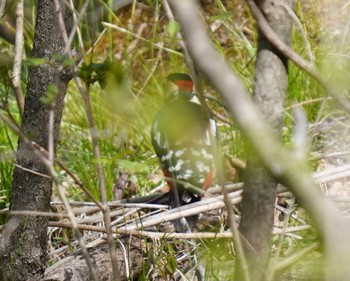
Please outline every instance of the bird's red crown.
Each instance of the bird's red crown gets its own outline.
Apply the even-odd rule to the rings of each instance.
[[[190,76],[186,74],[180,73],[173,73],[167,77],[167,80],[175,84],[178,88],[178,90],[183,91],[181,90],[193,91],[193,82]]]

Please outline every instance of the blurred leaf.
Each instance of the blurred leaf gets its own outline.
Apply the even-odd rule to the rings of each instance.
[[[109,67],[109,62],[104,62],[106,63],[99,63],[83,64],[79,70],[78,75],[81,79],[83,79],[85,83],[90,84],[97,82],[100,84],[101,88],[104,88],[106,83],[105,84],[106,78],[106,72],[108,71]]]
[[[122,67],[119,63],[113,62],[107,60],[102,63],[97,63],[83,64],[80,69],[78,75],[81,78],[87,83],[93,83],[98,82],[102,89],[112,86],[112,87],[117,86],[121,84],[125,81],[125,75],[124,71]]]
[[[54,84],[50,84],[47,89],[46,93],[42,98],[41,96],[41,101],[46,104],[50,104],[54,101],[56,97],[59,92],[58,86]]]
[[[149,168],[147,164],[148,163],[138,162],[134,162],[127,160],[117,160],[117,164],[118,168],[124,170],[122,171],[128,172],[132,174],[143,173],[147,173],[149,172]]]
[[[167,258],[167,262],[166,266],[168,271],[172,274],[176,271],[177,267],[178,267],[175,255],[175,252],[171,244],[167,244],[167,248],[169,253],[168,252]]]
[[[46,63],[46,60],[43,58],[28,58],[24,60],[23,61],[23,65],[30,66],[38,66]]]
[[[171,37],[175,37],[175,36],[180,30],[180,26],[179,22],[176,21],[176,20],[172,20],[168,23],[167,27],[167,31],[168,33]]]
[[[71,66],[75,64],[75,59],[73,58],[69,58],[67,55],[63,54],[55,54],[52,58],[53,61],[61,62],[59,63],[64,67],[66,67]]]

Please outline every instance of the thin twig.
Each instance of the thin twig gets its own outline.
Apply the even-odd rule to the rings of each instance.
[[[61,200],[62,200],[67,212],[67,214],[71,222],[76,236],[77,236],[79,244],[81,248],[92,276],[92,279],[97,281],[98,277],[97,273],[92,263],[86,248],[85,244],[82,239],[82,235],[78,229],[78,224],[76,220],[75,216],[67,198],[65,194],[65,190],[57,177],[56,172],[54,166],[55,161],[54,140],[54,111],[55,103],[52,103],[50,107],[49,113],[48,136],[48,155],[47,159],[43,153],[44,157],[42,160],[46,165],[51,175],[58,190]]]
[[[90,190],[86,188],[84,184],[79,180],[75,174],[62,163],[59,159],[55,159],[56,164],[63,170],[67,173],[67,175],[73,179],[74,183],[79,186],[88,197],[102,210],[102,206],[101,204],[95,197],[91,192]]]
[[[13,68],[13,76],[12,81],[16,99],[19,110],[20,115],[23,116],[24,106],[24,97],[21,82],[21,68],[22,64],[23,42],[23,27],[24,7],[23,0],[19,0],[16,6],[16,24],[15,47],[15,52]]]
[[[82,85],[81,81],[78,76],[74,78],[77,84],[86,108],[86,114],[88,119],[94,154],[97,162],[96,166],[98,174],[100,194],[101,196],[102,210],[104,218],[104,221],[107,232],[107,239],[109,247],[112,265],[113,279],[116,281],[121,279],[118,267],[118,261],[116,251],[114,244],[114,240],[111,225],[110,210],[109,210],[107,194],[105,182],[105,176],[104,176],[99,145],[98,142],[98,133],[94,123],[92,107],[90,99],[88,94]]]
[[[88,55],[93,51],[96,45],[100,42],[107,30],[107,28],[104,28],[98,37],[92,44],[91,46],[80,60],[78,64],[77,65],[77,69],[82,66],[83,62],[84,64],[85,59],[87,56]]]
[[[115,202],[111,201],[113,202],[108,202],[108,205],[111,207],[133,208],[152,209],[167,209],[170,207],[167,205],[154,204],[146,203],[127,203]],[[96,206],[96,202],[70,202],[70,205],[73,206],[79,207],[86,206]],[[62,202],[51,202],[51,206],[58,206],[62,205]]]
[[[326,158],[332,158],[346,156],[350,155],[350,151],[338,151],[340,152],[335,152],[324,154],[320,153],[316,153],[309,159],[312,160],[318,160]]]
[[[322,98],[317,98],[303,101],[298,103],[295,103],[290,106],[286,107],[285,110],[289,110],[293,109],[297,107],[300,107],[305,105],[314,103],[318,102],[322,101],[321,102],[329,100],[331,100],[334,98],[330,97],[320,97]]]
[[[63,42],[64,42],[66,46],[68,43],[68,38],[67,31],[65,25],[64,19],[62,13],[62,8],[60,3],[59,0],[54,0],[55,7],[58,21],[58,23],[62,38],[63,38]],[[69,53],[71,51],[70,49],[65,52]]]
[[[245,237],[242,237],[240,233],[238,228],[238,224],[236,220],[232,203],[229,197],[229,194],[226,188],[223,188],[222,191],[226,208],[228,214],[228,218],[230,229],[234,239],[234,243],[240,262],[241,269],[243,273],[243,277],[245,281],[250,281],[251,279],[249,271],[248,264],[244,250],[242,240]]]
[[[190,71],[192,78],[193,79],[195,84],[198,84],[198,80],[196,71],[195,70],[191,57],[185,44],[181,34],[179,31],[176,35],[176,36],[178,39],[178,43],[183,52],[186,64]],[[170,21],[175,21],[175,18],[173,13],[169,5],[167,0],[163,0],[163,6],[169,20]]]
[[[186,217],[200,213],[206,211],[223,208],[225,204],[223,200],[223,195],[217,197],[204,199],[198,202],[188,205],[183,206],[165,211],[162,214],[162,216],[153,217],[149,217],[145,219],[140,222],[136,221],[130,224],[125,225],[124,229],[132,230],[138,228],[140,224],[144,227],[149,227],[161,223],[181,218],[182,217]],[[230,193],[228,196],[231,200],[231,204],[236,204],[240,202],[241,198],[241,190]]]
[[[273,259],[270,260],[270,263],[268,273],[270,277],[271,275],[272,270],[271,269],[273,266],[274,268],[277,263],[281,251],[285,236],[286,232],[286,230],[288,227],[289,220],[292,212],[292,210],[294,203],[294,197],[291,204],[289,204],[283,223],[282,232],[280,235],[277,247],[277,250],[275,254]],[[268,278],[268,280],[272,280],[274,279]]]
[[[146,78],[144,83],[143,83],[138,91],[138,94],[142,93],[143,89],[147,86],[149,82],[154,76],[154,74],[158,66],[160,61],[161,61],[162,57],[163,54],[162,49],[159,49],[157,53],[157,54],[154,65]]]
[[[127,34],[131,35],[136,38],[140,39],[142,41],[152,45],[153,46],[157,48],[161,49],[165,51],[179,56],[183,56],[182,53],[178,52],[168,48],[164,47],[159,44],[156,44],[136,34],[116,25],[105,22],[102,22],[102,25],[106,27],[120,31]]]
[[[50,217],[55,218],[69,218],[68,214],[56,213],[49,212],[31,211],[12,211],[6,210],[8,211],[1,214],[7,213],[5,214],[15,215],[32,216]]]
[[[73,172],[66,167],[59,159],[55,159],[55,163],[71,177],[76,185],[78,185],[89,198],[101,209],[102,209],[102,205],[101,204],[76,176]],[[34,149],[36,149],[46,157],[50,157],[47,155],[49,155],[48,151],[36,143],[32,142],[31,143]],[[17,167],[27,172],[28,172],[44,177],[51,178],[50,176],[39,173],[33,170],[28,169],[17,164],[13,164]],[[11,128],[18,134],[21,132],[20,138],[26,138],[28,139],[24,133],[23,133],[19,127],[14,124],[9,128]],[[0,119],[2,119],[2,116],[0,116]],[[11,122],[9,120],[5,122]],[[8,125],[12,123],[7,123],[7,125]],[[16,128],[15,130],[13,129]]]
[[[125,247],[122,242],[118,239],[118,244],[119,244],[122,251],[121,252],[123,253],[124,261],[126,276],[126,280],[130,280],[130,268],[129,263],[130,259],[129,255],[128,255]]]
[[[55,103],[52,103],[50,107],[49,113],[48,132],[48,156],[47,158],[51,166],[54,166],[55,157],[54,144],[54,111]]]
[[[77,238],[82,251],[83,255],[86,260],[88,266],[93,280],[98,280],[98,276],[96,271],[89,256],[89,254],[82,238],[82,235],[78,229],[78,224],[76,220],[75,216],[67,198],[65,194],[65,190],[64,188],[57,177],[56,172],[54,168],[54,163],[51,159],[44,158],[42,160],[47,167],[48,170],[53,179],[59,193],[61,199],[66,209],[69,219],[72,223],[72,227]]]
[[[350,176],[350,164],[348,164],[342,166],[327,170],[319,172],[314,173],[313,177],[317,183],[321,184],[322,183],[326,183],[330,181],[337,180]]]
[[[85,224],[77,224],[74,226],[71,222],[69,223],[64,222],[50,221],[48,225],[51,227],[55,227],[70,228],[74,228],[75,227],[80,230],[93,231],[97,232],[106,233],[106,229],[103,227],[94,226]]]
[[[118,230],[118,234],[127,235],[146,237],[154,239],[160,238],[169,239],[216,239],[232,239],[233,235],[231,231],[221,232],[216,233],[214,232],[207,232],[177,233],[173,232],[169,233],[165,232],[157,232],[138,230],[136,229],[132,230],[120,228]],[[310,225],[302,225],[304,226],[289,227],[285,229],[274,229],[272,234],[277,235],[283,233],[291,233],[303,231],[311,229],[313,227]],[[106,229],[103,227],[94,226],[85,224],[78,224],[78,229],[82,231],[92,231],[96,232],[105,233]],[[49,221],[49,226],[52,227],[73,228],[71,223],[53,221]]]
[[[86,107],[86,111],[88,120],[90,127],[90,131],[92,139],[94,154],[97,160],[97,169],[99,181],[99,185],[100,189],[102,211],[104,216],[104,222],[106,227],[107,233],[107,239],[109,247],[110,254],[112,266],[113,281],[117,281],[121,279],[118,267],[118,263],[114,241],[113,234],[111,230],[111,221],[109,211],[109,207],[107,203],[107,196],[105,182],[102,165],[100,160],[101,156],[99,147],[98,142],[98,135],[94,123],[91,103],[88,94],[84,88],[83,89],[82,83],[79,77],[75,77],[76,82],[79,90],[81,94]],[[60,29],[62,34],[61,34],[66,45],[65,51],[71,59],[72,57],[72,53],[70,47],[70,43],[64,23],[60,4],[58,0],[54,0]],[[71,34],[74,34],[74,27],[73,28]],[[83,8],[87,9],[87,4]],[[75,66],[75,72],[77,72],[77,68]],[[77,28],[77,23],[76,21],[75,28]]]
[[[305,48],[308,54],[310,62],[314,63],[313,62],[315,61],[315,57],[312,52],[311,47],[306,35],[303,27],[299,19],[292,9],[282,1],[279,1],[278,4],[282,6],[293,20],[294,24],[295,23],[299,30],[301,35],[302,35],[305,45]]]
[[[79,26],[80,23],[86,13],[86,11],[90,2],[90,0],[86,0],[83,5],[77,17],[77,14],[76,16],[73,0],[70,0],[70,7],[72,11],[73,15],[74,23],[73,27],[69,35],[68,40],[65,47],[65,53],[68,53],[71,47],[75,34],[76,33],[77,33],[78,39],[80,46],[81,50],[84,50],[84,45]]]
[[[51,176],[43,174],[34,170],[29,169],[15,163],[14,166],[20,169],[29,173],[31,173],[35,175],[47,178],[51,178]]]
[[[273,278],[277,276],[292,265],[299,261],[304,257],[311,252],[316,250],[320,245],[320,243],[319,242],[315,242],[301,250],[296,253],[291,255],[292,256],[287,257],[280,262],[274,265],[272,269],[271,275],[269,277],[271,278],[268,280],[275,280],[277,279]]]

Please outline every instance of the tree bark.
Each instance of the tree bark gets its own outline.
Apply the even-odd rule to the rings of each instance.
[[[270,251],[274,211],[274,205],[277,184],[271,175],[262,165],[259,159],[254,151],[250,151],[248,158],[248,163],[246,173],[246,177],[242,199],[242,212],[241,221],[239,229],[243,238],[242,240],[250,274],[251,280],[259,280],[263,279],[266,272]],[[265,119],[269,122],[273,129],[275,134],[280,137],[283,123],[284,113],[284,104],[288,81],[288,70],[287,61],[271,44],[260,31],[259,33],[258,48],[255,77],[254,96],[254,100]],[[257,2],[271,26],[284,42],[289,44],[292,24],[292,21],[284,7],[275,0],[262,0]],[[293,0],[283,0],[282,3],[290,8],[293,6]],[[240,275],[239,264],[236,272],[238,272],[237,277]]]
[[[27,90],[22,125],[22,129],[30,139],[46,149],[48,148],[49,125],[49,110],[54,110],[54,122],[53,135],[55,152],[58,141],[60,125],[67,85],[71,77],[70,70],[62,69],[59,55],[63,53],[65,45],[60,31],[57,14],[53,0],[38,0],[36,27],[33,50],[33,58],[43,58],[46,62],[38,66],[31,67],[29,71]],[[0,240],[0,277],[4,280],[42,280],[47,260],[47,217],[33,216],[24,216],[12,215]],[[11,196],[10,211],[38,211],[45,212],[49,211],[52,188],[52,181],[45,166],[34,154],[28,145],[20,139],[16,157],[16,166],[13,176],[13,188]],[[71,32],[72,16],[70,9],[60,0],[62,14],[65,21],[67,32]],[[50,85],[55,85],[58,89],[54,104],[46,104],[42,98],[45,96]],[[39,173],[43,175],[34,174],[33,172]]]

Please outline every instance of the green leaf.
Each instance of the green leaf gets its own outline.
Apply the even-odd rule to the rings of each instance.
[[[149,172],[149,168],[147,164],[148,163],[139,162],[135,162],[127,160],[117,160],[117,164],[118,168],[123,170],[132,174],[141,173],[147,173]]]
[[[169,254],[167,256],[167,262],[166,266],[168,271],[172,274],[175,272],[178,266],[177,263],[175,256],[175,252],[172,246],[173,245],[168,244],[167,246]]]
[[[62,66],[65,67],[73,66],[76,62],[76,60],[72,58],[65,58],[62,62]]]
[[[58,86],[54,84],[50,84],[47,89],[46,93],[42,98],[41,96],[41,101],[46,104],[50,104],[54,101],[56,97],[59,92]]]
[[[176,20],[172,20],[168,23],[167,27],[167,31],[170,36],[173,37],[180,31],[180,26],[179,22],[175,21]]]
[[[107,61],[103,62],[105,63],[97,63],[83,64],[79,70],[78,75],[81,78],[87,83],[91,83],[98,82],[100,85],[103,89],[106,85],[106,78],[107,74],[111,67],[111,63]]]
[[[46,63],[46,60],[43,58],[28,58],[24,60],[23,59],[23,64],[29,66],[38,66]]]

